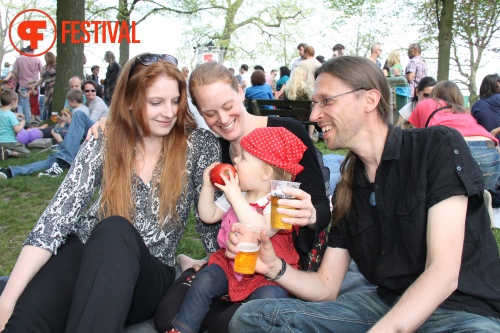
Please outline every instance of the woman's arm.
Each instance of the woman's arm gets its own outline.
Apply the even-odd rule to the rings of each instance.
[[[278,99],[284,94],[285,90],[286,84],[284,83],[279,91],[275,93],[275,99]]]
[[[23,247],[18,258],[4,290],[0,296],[0,331],[2,331],[9,319],[20,296],[30,281],[46,263],[52,255],[52,252],[36,247],[27,245]]]
[[[83,212],[87,209],[96,189],[101,185],[102,170],[101,141],[92,140],[83,144],[74,160],[72,165],[68,173],[48,206],[42,214],[37,223],[26,239],[23,245],[29,245],[36,246],[56,254],[59,247],[63,244],[70,233],[83,231],[77,223],[82,217]]]
[[[210,131],[202,129],[197,129],[190,136],[190,163],[190,170],[189,189],[193,194],[193,202],[195,209],[196,224],[195,229],[200,234],[205,250],[207,254],[215,252],[218,248],[217,239],[217,235],[220,227],[220,223],[208,224],[204,223],[200,218],[198,210],[199,199],[203,183],[203,173],[209,165],[215,162],[220,162],[221,156],[221,152],[219,143],[215,136]],[[215,201],[214,196],[211,201]]]
[[[80,212],[85,208],[91,199],[95,187],[91,181],[99,177],[90,177],[88,176],[100,168],[90,161],[95,161],[95,156],[99,160],[99,147],[94,147],[98,150],[93,152],[91,143],[95,146],[97,142],[91,142],[82,148],[75,159],[72,169],[61,185],[50,204],[44,212],[25,242],[5,289],[0,297],[0,330],[2,330],[12,313],[19,297],[31,280],[46,263],[68,235],[72,227],[80,216]],[[77,172],[72,171],[76,168]]]

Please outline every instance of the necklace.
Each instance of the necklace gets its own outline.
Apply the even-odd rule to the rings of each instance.
[[[370,193],[369,201],[372,206],[376,206],[376,200],[375,196],[374,183],[370,182],[370,180],[366,170],[366,168],[364,165],[364,172],[365,176],[369,183],[372,190],[371,195]]]

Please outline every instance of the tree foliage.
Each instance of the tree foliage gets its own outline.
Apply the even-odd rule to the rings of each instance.
[[[104,18],[116,18],[117,21],[126,21],[129,28],[132,20],[138,25],[150,17],[156,15],[163,15],[167,14],[188,16],[203,11],[213,9],[219,6],[210,2],[204,4],[194,0],[176,0],[170,1],[140,0],[117,0],[117,6],[110,6],[104,7],[100,6],[94,1],[87,2],[87,16],[91,18],[95,17]],[[129,60],[129,43],[123,39],[120,42],[120,49],[119,62],[122,66]]]
[[[4,55],[14,50],[8,37],[8,32],[10,24],[12,20],[17,14],[26,9],[31,8],[38,8],[37,0],[0,0],[0,63],[3,63],[3,59]],[[19,46],[23,47],[22,41],[16,41]],[[26,19],[30,19],[29,18],[31,14],[27,13]]]
[[[456,37],[453,44],[453,59],[460,74],[464,79],[458,81],[468,87],[470,95],[469,100],[472,103],[476,101],[478,97],[477,90],[476,75],[485,51],[489,49],[493,49],[491,42],[494,37],[498,37],[500,29],[500,3],[496,0],[477,0],[473,1],[463,0],[456,0],[456,13],[455,18],[454,33]],[[462,53],[461,50],[467,50]]]
[[[393,20],[399,13],[392,10],[392,6],[386,7],[388,1],[382,0],[368,0],[364,1],[356,0],[330,0],[329,4],[331,9],[335,11],[334,21],[332,23],[332,28],[338,31],[343,30],[347,25],[351,26],[353,30],[349,29],[346,38],[345,46],[349,49],[348,53],[356,55],[365,56],[369,55],[370,47],[375,43],[383,43],[384,40],[391,35],[392,29],[391,25]]]
[[[205,0],[200,2],[200,6],[213,8],[198,12],[185,18],[190,29],[183,34],[190,37],[191,47],[200,44],[205,44],[211,41],[215,45],[227,48],[226,59],[233,59],[238,57],[247,58],[253,58],[260,50],[259,45],[249,45],[247,37],[259,35],[263,38],[260,42],[265,43],[275,39],[280,34],[280,28],[285,21],[303,20],[302,11],[296,0],[270,0],[263,7],[258,0]]]

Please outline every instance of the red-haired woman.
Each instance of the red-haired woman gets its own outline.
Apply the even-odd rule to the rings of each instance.
[[[157,305],[175,278],[174,255],[187,221],[192,206],[197,206],[204,169],[220,158],[220,147],[214,135],[208,131],[196,128],[191,114],[188,110],[185,78],[177,67],[177,60],[170,55],[142,54],[127,62],[118,81],[110,111],[106,139],[88,141],[82,146],[68,174],[51,202],[26,240],[5,289],[0,298],[0,329],[4,332],[119,332],[125,326],[145,321],[154,315]],[[216,230],[210,233],[209,225],[203,237],[207,251],[215,252]]]

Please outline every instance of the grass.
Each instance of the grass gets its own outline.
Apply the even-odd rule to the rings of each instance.
[[[35,175],[18,177],[7,180],[0,180],[0,254],[0,276],[9,275],[15,263],[23,242],[52,198],[64,177],[53,178],[45,177],[40,178]],[[194,217],[192,212],[186,229],[176,253],[183,253],[197,259],[203,258],[205,254],[199,237],[194,228]],[[0,168],[9,165],[22,165],[45,159],[51,152],[38,149],[32,149],[31,157],[18,159],[12,158],[0,163]],[[316,144],[323,154],[331,154],[324,142],[320,141]],[[498,245],[500,243],[500,229],[492,229]],[[347,150],[339,150],[334,153],[346,154]]]

